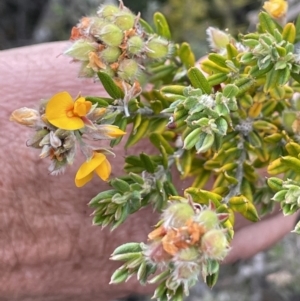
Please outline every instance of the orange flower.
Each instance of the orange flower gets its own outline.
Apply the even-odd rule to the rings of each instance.
[[[274,18],[280,18],[286,15],[287,9],[288,9],[288,5],[287,1],[283,0],[272,0],[268,1],[265,1],[263,7],[270,16]]]
[[[61,92],[54,95],[49,101],[46,106],[46,110],[45,114],[48,121],[50,123],[58,128],[66,130],[77,130],[83,128],[84,124],[83,117],[85,117],[92,107],[92,103],[90,101],[86,101],[84,97],[80,97],[74,101],[71,96],[68,92]]]
[[[75,178],[75,183],[77,187],[82,187],[92,179],[94,172],[96,172],[99,177],[104,181],[107,181],[110,175],[111,171],[111,166],[105,155],[101,153],[95,152],[94,153],[91,159],[83,163],[78,170],[76,175]]]

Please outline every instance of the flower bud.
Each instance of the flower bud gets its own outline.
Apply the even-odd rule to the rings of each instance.
[[[201,240],[201,250],[208,258],[213,259],[220,260],[224,259],[228,252],[228,242],[225,234],[223,230],[215,229],[211,229],[213,230],[210,230],[204,234]]]
[[[100,56],[105,62],[110,63],[116,62],[121,54],[121,51],[119,47],[115,47],[109,46],[102,51],[101,50]]]
[[[115,17],[114,23],[121,29],[124,30],[128,30],[134,26],[135,18],[135,17],[131,12],[127,11],[120,11]]]
[[[169,43],[167,40],[160,38],[154,38],[150,40],[146,43],[147,49],[146,55],[150,58],[157,59],[161,59],[167,57],[169,53]]]
[[[219,226],[219,220],[216,212],[213,211],[209,209],[208,209],[200,212],[198,216],[196,217],[195,221],[199,222],[208,230],[214,229],[215,228]]]
[[[128,82],[133,82],[137,77],[140,71],[139,65],[138,64],[135,60],[131,59],[124,59],[120,64],[118,70],[118,76],[122,79]]]
[[[144,42],[142,38],[138,36],[132,36],[132,37],[128,39],[127,44],[127,48],[129,53],[134,55],[139,53],[143,50],[144,46]]]
[[[117,26],[113,24],[108,24],[101,28],[101,29],[98,35],[97,35],[103,42],[109,46],[118,46],[122,43],[123,37],[123,33],[121,29]]]
[[[114,17],[114,15],[120,11],[119,7],[118,7],[114,5],[102,5],[104,6],[100,6],[97,12],[97,15],[100,17],[110,20]]]
[[[270,16],[276,19],[280,18],[286,15],[288,7],[288,2],[284,0],[272,0],[268,1],[265,1],[263,7]]]
[[[226,33],[225,32],[213,27],[208,27],[208,29],[206,31],[207,37],[209,44],[211,50],[218,52],[219,52],[227,47],[225,46],[230,42],[229,37],[230,36]]]
[[[89,53],[96,50],[96,46],[95,46],[90,42],[86,41],[88,40],[78,39],[80,40],[75,41],[75,43],[67,50],[63,53],[77,60],[84,61],[88,61],[89,59]]]
[[[177,202],[175,203],[171,203],[169,207],[165,210],[163,214],[164,224],[165,228],[173,227],[178,228],[184,226],[188,220],[190,220],[194,215],[194,210],[190,205],[186,203]]]
[[[31,127],[35,127],[40,119],[40,117],[38,111],[36,110],[25,107],[23,107],[12,112],[11,116],[10,117],[10,121],[13,121],[26,126]]]

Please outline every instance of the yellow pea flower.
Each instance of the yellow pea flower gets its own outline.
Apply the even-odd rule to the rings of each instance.
[[[272,0],[268,1],[265,1],[263,7],[270,16],[274,18],[280,18],[286,15],[287,9],[288,9],[288,5],[287,1],[283,0]]]
[[[111,166],[105,155],[101,153],[95,152],[94,153],[91,159],[83,163],[78,170],[76,175],[75,178],[75,183],[77,187],[82,187],[92,179],[94,172],[104,181],[107,181],[110,175],[111,171]]]
[[[95,139],[115,139],[120,137],[126,134],[126,132],[125,132],[118,127],[118,126],[106,124],[102,124],[104,125],[96,125],[96,130],[90,133],[91,136]]]
[[[80,97],[74,101],[71,96],[68,92],[61,92],[54,95],[49,101],[46,106],[45,115],[49,123],[61,129],[68,130],[77,130],[84,127],[83,117],[85,117],[92,107],[92,103],[90,101],[86,101],[84,97]]]

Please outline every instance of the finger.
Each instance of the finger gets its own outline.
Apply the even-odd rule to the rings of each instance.
[[[241,259],[245,259],[249,258],[259,252],[264,250],[268,248],[281,239],[288,233],[293,230],[297,216],[298,215],[283,216],[282,213],[270,218],[254,224],[245,227],[236,232],[236,233],[231,244],[231,249],[229,253],[224,262],[225,263],[231,263]]]
[[[35,104],[38,99],[50,97],[57,92],[67,90],[74,97],[80,92],[84,95],[96,95],[103,94],[104,90],[99,83],[95,83],[93,79],[86,79],[78,78],[79,64],[70,61],[72,60],[62,54],[69,47],[69,42],[64,41],[62,42],[55,42],[6,50],[1,52],[0,61],[0,79],[2,96],[0,102],[0,106],[18,107],[21,103],[28,106]]]

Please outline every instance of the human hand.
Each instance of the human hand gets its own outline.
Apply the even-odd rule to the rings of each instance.
[[[139,293],[151,293],[152,287],[144,288],[132,281],[119,286],[108,286],[110,277],[118,264],[108,260],[109,256],[118,245],[130,241],[144,241],[158,217],[151,210],[145,209],[138,212],[127,220],[123,226],[112,232],[107,229],[102,230],[91,225],[90,211],[86,204],[99,191],[107,189],[106,185],[96,179],[81,189],[74,188],[74,174],[79,165],[75,164],[62,176],[54,177],[48,174],[46,160],[40,160],[36,152],[26,147],[25,142],[29,134],[27,130],[9,122],[9,116],[13,110],[22,106],[34,107],[39,99],[51,96],[59,91],[68,90],[73,97],[80,92],[84,95],[100,95],[104,92],[100,85],[84,78],[76,80],[78,66],[70,63],[65,57],[59,55],[67,46],[65,41],[3,51],[0,57],[0,81],[2,85],[2,97],[0,103],[0,126],[1,130],[0,143],[1,176],[0,181],[1,205],[1,253],[0,264],[2,273],[0,277],[0,295],[9,300],[22,300],[27,296],[41,300],[65,300],[69,297],[78,300],[108,300],[126,295],[132,292]],[[295,221],[295,216],[284,217],[280,214],[255,224],[240,223],[226,262],[231,262],[251,256],[276,242],[292,229]],[[113,162],[113,174],[120,174],[123,163],[124,145],[120,144],[114,151],[117,155]],[[177,178],[177,185],[188,186]]]

